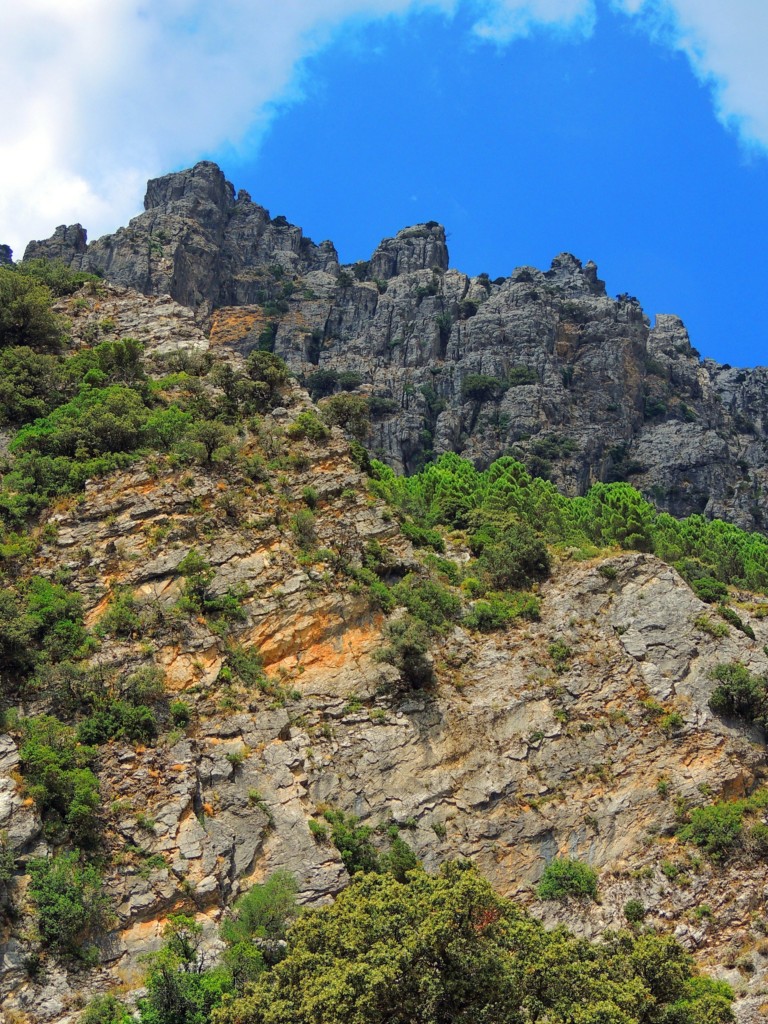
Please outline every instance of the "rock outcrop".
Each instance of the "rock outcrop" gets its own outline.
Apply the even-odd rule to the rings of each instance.
[[[455,856],[471,857],[496,886],[554,924],[562,921],[587,937],[622,925],[625,901],[639,898],[648,909],[648,922],[675,932],[703,963],[756,994],[740,1019],[751,1022],[767,960],[754,930],[768,879],[765,862],[713,866],[695,858],[673,837],[681,808],[750,792],[765,778],[765,750],[761,738],[711,714],[712,666],[738,659],[756,673],[768,673],[768,622],[741,610],[756,632],[753,641],[737,630],[715,640],[700,626],[707,609],[673,570],[652,556],[635,554],[561,566],[541,590],[542,620],[488,638],[457,627],[438,650],[435,688],[392,696],[393,669],[373,656],[382,643],[382,617],[329,566],[302,566],[286,518],[310,481],[316,493],[317,544],[343,548],[354,562],[373,539],[386,549],[393,564],[408,565],[414,556],[381,506],[367,498],[363,480],[338,433],[326,448],[292,447],[302,468],[283,472],[280,488],[248,483],[214,467],[191,476],[140,468],[88,486],[84,498],[53,513],[35,568],[46,576],[66,569],[72,587],[85,596],[88,624],[97,625],[115,593],[129,591],[154,626],[103,646],[98,662],[105,679],[153,663],[161,668],[169,695],[190,705],[192,723],[148,747],[115,741],[102,748],[99,768],[110,852],[106,887],[117,913],[114,928],[100,944],[101,968],[87,981],[88,991],[140,984],[142,954],[157,947],[169,912],[195,913],[212,948],[222,911],[238,893],[279,867],[296,873],[303,902],[320,903],[338,892],[348,877],[337,850],[313,836],[308,823],[329,805],[354,813],[370,824],[397,823],[428,870]],[[246,618],[230,627],[227,641],[260,650],[270,682],[266,690],[234,684],[226,671],[227,648],[203,619],[172,617],[181,589],[177,566],[193,544],[214,568],[213,593],[238,592]],[[6,1006],[33,1021],[62,1020],[86,981],[52,963],[41,983],[28,980],[18,926],[4,949],[2,991]],[[22,859],[48,850],[34,805],[19,794],[15,743],[0,737],[0,828]],[[532,889],[554,855],[581,857],[601,871],[601,904],[550,907],[536,901]],[[568,646],[567,664],[554,664],[549,646],[556,640]],[[726,966],[750,956],[750,982]],[[284,409],[262,427],[268,433],[287,423]],[[297,389],[289,419],[307,406]]]
[[[722,517],[748,529],[768,530],[768,510],[760,499],[768,487],[768,369],[738,370],[698,357],[679,318],[659,314],[653,327],[635,299],[626,294],[609,299],[594,265],[561,253],[546,272],[524,266],[495,281],[450,270],[444,230],[433,222],[409,227],[381,243],[370,260],[340,268],[332,243],[315,244],[282,217],[273,218],[244,192],[236,194],[217,166],[208,162],[149,182],[144,212],[125,227],[86,246],[82,226],[59,227],[49,241],[30,243],[25,255],[55,257],[148,295],[167,295],[191,309],[214,343],[243,352],[267,343],[304,377],[319,369],[359,374],[362,391],[373,399],[370,448],[398,471],[413,471],[434,455],[454,450],[484,465],[505,452],[515,454],[570,494],[581,493],[595,481],[629,479],[660,507],[680,516],[696,512]]]
[[[742,857],[714,865],[675,838],[682,814],[697,806],[750,793],[766,782],[765,742],[759,731],[712,714],[713,667],[738,660],[757,676],[768,676],[768,607],[749,594],[734,594],[739,614],[755,636],[709,620],[710,613],[673,569],[649,554],[625,553],[579,562],[564,554],[540,589],[541,619],[488,635],[457,625],[434,647],[435,686],[403,691],[395,668],[378,658],[387,622],[355,574],[373,548],[396,574],[424,571],[391,511],[373,496],[339,428],[321,443],[290,435],[292,425],[313,406],[297,382],[289,383],[278,407],[244,425],[238,458],[179,467],[162,454],[85,485],[84,493],[59,499],[35,529],[29,557],[16,571],[62,581],[83,597],[87,625],[96,630],[119,595],[130,595],[135,623],[105,634],[92,660],[106,686],[146,667],[159,671],[166,690],[157,710],[161,738],[147,745],[112,739],[99,748],[105,888],[116,913],[112,928],[99,942],[99,967],[90,973],[49,956],[37,978],[30,973],[34,916],[25,900],[0,936],[0,999],[14,1024],[72,1024],[87,995],[116,988],[131,994],[142,983],[142,954],[158,948],[169,913],[195,914],[213,956],[217,926],[234,897],[279,867],[295,872],[304,904],[329,900],[349,879],[337,849],[308,827],[331,805],[374,825],[396,825],[430,871],[451,857],[470,856],[501,892],[515,897],[550,924],[563,923],[587,937],[623,925],[626,900],[642,900],[650,924],[675,933],[703,965],[738,985],[740,1024],[761,1020],[768,953],[761,930],[768,879],[766,859]],[[452,417],[475,417],[464,448],[480,460],[491,457],[493,436],[480,421],[488,404],[461,392],[470,374],[518,381],[498,401],[500,412],[527,417],[531,428],[551,416],[562,431],[545,435],[597,446],[595,425],[573,396],[597,379],[594,418],[647,433],[642,365],[659,382],[673,376],[684,400],[719,409],[712,379],[748,415],[757,417],[761,398],[752,377],[698,363],[676,319],[662,317],[651,335],[636,303],[607,299],[594,268],[562,255],[548,275],[525,269],[499,285],[426,266],[390,278],[388,288],[315,270],[298,279],[312,295],[286,294],[274,345],[297,365],[370,368],[366,394],[380,394],[386,380],[405,411],[388,414],[395,424],[421,399],[433,407],[436,437],[450,437]],[[191,364],[223,361],[237,367],[272,316],[265,304],[218,309],[207,337],[192,308],[171,298],[104,282],[60,301],[76,350],[95,338],[131,336],[141,341],[153,387],[169,389]],[[19,772],[18,734],[0,735],[0,833],[16,857],[18,896],[22,897],[29,860],[53,850]],[[544,867],[556,855],[579,857],[600,871],[601,904],[544,905],[533,893]],[[211,569],[210,595],[236,595],[237,615],[225,622],[185,609],[181,561],[193,548]],[[396,259],[435,260],[442,244],[438,229],[426,225],[385,250]],[[325,361],[307,362],[293,342],[308,335],[313,320],[336,325],[324,340]],[[562,469],[576,454],[554,440],[548,458],[575,491],[582,483]],[[256,652],[266,672],[248,680],[232,670],[242,652]],[[429,334],[437,356],[420,343],[430,322],[456,304],[449,331]],[[683,416],[655,426],[687,436],[693,454],[698,423]],[[176,195],[174,181],[157,186],[170,202],[202,202],[193,188]],[[299,545],[298,525],[311,500],[312,551]],[[453,536],[446,555],[461,565],[470,555]],[[173,723],[170,702],[186,703],[189,722]],[[345,363],[335,331],[357,338]],[[397,357],[386,343],[388,329],[403,332]],[[212,372],[197,381],[202,392],[224,378]],[[447,402],[414,389],[421,379]],[[611,409],[624,392],[634,396],[626,408]],[[25,713],[46,710],[42,696]]]
[[[333,270],[339,262],[334,247],[328,242],[316,245],[282,217],[273,219],[242,190],[237,194],[215,163],[201,162],[191,169],[149,181],[145,201],[145,212],[111,236],[105,236],[86,246],[86,233],[80,225],[58,227],[50,240],[29,243],[24,258],[44,257],[62,259],[75,268],[99,274],[112,282],[149,294],[167,294],[182,304],[207,311],[217,305],[256,302],[264,290],[259,279],[269,266],[278,266],[291,275],[304,274],[314,270]]]

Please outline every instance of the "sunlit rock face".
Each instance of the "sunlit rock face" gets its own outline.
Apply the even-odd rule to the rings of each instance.
[[[25,255],[54,257],[149,295],[167,295],[192,310],[213,343],[244,353],[267,343],[305,378],[318,370],[359,375],[359,388],[373,399],[370,450],[399,471],[411,472],[439,453],[455,451],[483,466],[502,454],[513,453],[570,494],[583,493],[594,481],[629,480],[662,508],[679,516],[697,512],[726,519],[748,529],[768,530],[768,508],[761,497],[768,485],[768,370],[738,370],[700,359],[678,317],[658,315],[654,328],[633,296],[608,297],[595,267],[566,253],[556,256],[547,272],[524,266],[495,281],[450,270],[444,228],[433,222],[409,227],[382,242],[369,260],[341,268],[332,243],[315,244],[282,216],[273,218],[244,191],[237,193],[215,164],[207,162],[148,182],[144,212],[114,234],[88,244],[82,226],[59,227],[49,241],[30,243]]]

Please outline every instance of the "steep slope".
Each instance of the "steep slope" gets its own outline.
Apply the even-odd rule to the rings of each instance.
[[[626,900],[642,899],[650,922],[674,931],[700,958],[742,990],[741,1021],[760,1020],[767,960],[761,906],[768,879],[765,859],[745,850],[718,865],[674,837],[690,808],[757,792],[765,777],[765,746],[759,732],[715,716],[708,707],[715,665],[740,661],[754,674],[768,676],[766,607],[749,594],[734,595],[755,639],[732,627],[713,628],[709,612],[672,568],[650,555],[615,551],[580,562],[563,552],[550,580],[539,584],[540,617],[488,635],[457,621],[438,637],[431,652],[436,680],[425,688],[409,686],[395,667],[377,657],[402,609],[385,616],[362,568],[375,559],[383,580],[430,576],[429,557],[408,542],[396,514],[370,493],[359,460],[339,429],[320,430],[307,394],[290,381],[269,411],[242,419],[235,452],[147,458],[55,502],[33,530],[33,549],[14,561],[13,587],[36,575],[82,595],[86,624],[100,641],[84,660],[102,692],[120,692],[139,672],[158,672],[164,688],[155,705],[160,737],[144,744],[114,738],[98,746],[105,887],[116,916],[98,944],[99,967],[89,973],[43,951],[42,970],[34,976],[36,918],[24,896],[30,859],[56,848],[20,772],[18,729],[1,739],[0,828],[17,858],[16,919],[4,922],[2,994],[14,1024],[72,1020],[87,993],[141,984],[141,954],[157,947],[169,912],[196,914],[212,950],[217,949],[216,924],[236,894],[279,867],[296,872],[303,902],[328,899],[349,878],[338,850],[309,826],[329,807],[354,813],[367,823],[398,828],[428,869],[458,855],[472,857],[502,893],[512,894],[551,923],[562,921],[586,936],[623,924]],[[92,337],[94,323],[143,341],[145,365],[162,391],[185,386],[196,361],[220,358],[239,372],[240,356],[206,340],[183,305],[104,284],[61,301],[72,317],[74,344]],[[602,902],[552,907],[535,899],[533,889],[547,863],[558,854],[584,859],[600,871]],[[21,703],[26,714],[63,710],[62,691],[40,684]],[[192,390],[221,402],[224,376],[209,368]],[[448,536],[447,559],[463,567],[469,558],[465,537]]]
[[[214,344],[242,352],[258,347],[273,349],[320,394],[339,388],[356,388],[371,399],[370,448],[396,469],[411,472],[435,454],[455,450],[483,465],[510,451],[570,493],[583,493],[593,481],[628,479],[675,516],[701,512],[752,529],[768,530],[765,507],[768,370],[736,370],[698,357],[679,318],[659,314],[653,329],[636,300],[626,294],[610,300],[594,266],[562,253],[545,273],[525,266],[495,281],[450,270],[443,227],[433,223],[410,227],[383,241],[370,260],[341,268],[331,242],[316,245],[282,217],[274,218],[229,184],[215,164],[205,164],[149,182],[144,212],[123,229],[88,245],[81,226],[60,227],[49,241],[29,243],[25,257],[54,257],[150,295],[168,294],[193,310]]]

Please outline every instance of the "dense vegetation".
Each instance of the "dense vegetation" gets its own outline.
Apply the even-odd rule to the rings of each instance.
[[[478,1021],[493,1024],[723,1024],[733,1020],[729,986],[695,974],[692,958],[672,938],[645,931],[610,933],[597,945],[571,936],[565,929],[548,930],[503,898],[465,861],[446,864],[436,878],[416,868],[400,879],[394,874],[359,874],[331,906],[297,914],[289,878],[283,872],[243,896],[220,930],[226,946],[220,966],[207,967],[200,950],[200,926],[183,914],[170,917],[164,949],[148,958],[147,996],[140,1003],[140,1024],[297,1024],[458,1024]],[[122,1024],[124,1008],[115,997],[100,996],[86,1010],[86,1024]]]
[[[241,646],[231,632],[244,618],[242,593],[214,589],[215,569],[193,545],[175,569],[183,583],[173,609],[142,608],[129,588],[116,585],[96,628],[86,629],[82,598],[69,588],[66,569],[52,580],[34,572],[34,553],[49,529],[38,516],[60,496],[77,495],[87,480],[144,459],[144,466],[208,472],[225,463],[230,477],[284,492],[280,507],[284,532],[301,564],[325,566],[337,585],[361,591],[388,617],[377,659],[394,668],[402,690],[430,687],[436,680],[434,648],[459,623],[469,630],[494,631],[541,615],[537,587],[558,557],[589,558],[610,547],[651,552],[675,564],[700,598],[717,606],[723,621],[748,633],[749,628],[727,604],[730,585],[768,592],[768,540],[695,515],[682,522],[658,511],[628,484],[599,484],[583,498],[567,499],[512,458],[502,458],[482,472],[455,455],[444,456],[413,477],[400,478],[361,450],[374,400],[350,392],[361,383],[357,375],[318,370],[306,381],[321,406],[298,413],[284,432],[263,430],[262,415],[284,403],[290,378],[286,366],[262,345],[239,370],[209,357],[153,360],[105,319],[78,350],[69,350],[67,319],[51,309],[54,297],[72,295],[83,282],[98,295],[99,282],[56,265],[36,263],[0,269],[0,426],[10,434],[9,451],[0,468],[0,709],[19,743],[21,783],[41,818],[52,856],[30,862],[28,898],[35,911],[37,948],[70,962],[93,956],[91,943],[111,919],[101,874],[109,864],[108,815],[99,790],[99,758],[108,742],[153,743],[164,730],[187,728],[195,712],[184,700],[169,701],[151,658],[125,672],[103,672],[92,658],[104,641],[128,644],[195,619],[218,637],[223,660],[217,683],[259,690],[279,701],[281,688],[267,679],[258,651]],[[436,879],[424,873],[396,827],[388,826],[386,853],[371,827],[338,810],[327,809],[309,825],[317,843],[333,843],[354,882],[332,907],[298,916],[293,879],[279,874],[241,899],[220,931],[226,947],[220,965],[210,968],[200,951],[200,926],[185,914],[170,917],[164,948],[149,960],[141,1024],[222,1024],[456,1022],[583,1024],[714,1024],[731,1019],[728,990],[691,974],[691,960],[671,940],[649,933],[609,936],[598,947],[542,928],[499,897],[466,865],[451,865]],[[303,446],[325,446],[335,425],[351,436],[358,464],[370,468],[370,489],[386,501],[418,555],[405,566],[373,539],[358,553],[317,547],[316,511],[321,498],[309,484],[291,504],[283,472],[308,466]],[[716,860],[768,848],[759,797],[691,810],[677,836]],[[767,728],[766,683],[737,664],[719,668],[711,708]],[[578,861],[554,860],[541,879],[540,899],[596,898],[595,871]],[[523,366],[503,381],[474,374],[464,383],[467,403],[535,379]],[[0,835],[0,913],[12,914],[15,859]],[[84,1015],[88,1024],[124,1024],[127,1012],[116,998],[96,999]],[[554,638],[548,651],[555,674],[567,671],[572,651]],[[236,498],[223,493],[220,507],[237,520]],[[12,709],[33,703],[38,714],[24,719]],[[644,916],[635,906],[626,917],[637,925]],[[726,626],[705,620],[712,635]]]
[[[510,532],[530,531],[548,544],[584,554],[597,553],[597,549],[616,545],[624,549],[650,552],[676,566],[703,600],[716,601],[727,595],[727,585],[742,586],[758,592],[768,592],[768,539],[761,534],[749,533],[727,523],[697,515],[681,520],[659,511],[628,483],[595,484],[584,497],[567,498],[559,493],[551,482],[532,477],[521,463],[504,456],[482,472],[457,455],[446,454],[415,476],[399,477],[388,467],[376,462],[374,489],[413,523],[411,529],[426,531],[438,526],[466,531],[473,551],[489,560],[500,543],[519,551],[522,545]],[[544,564],[527,554],[518,581],[490,581],[515,586],[544,572]]]

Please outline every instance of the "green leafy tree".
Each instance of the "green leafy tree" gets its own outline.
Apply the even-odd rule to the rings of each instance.
[[[271,352],[267,351],[253,351],[246,361],[246,369],[251,379],[257,386],[257,398],[264,411],[273,408],[279,400],[281,391],[289,379],[290,373],[285,363]]]
[[[113,994],[96,995],[91,999],[79,1020],[78,1024],[132,1024],[133,1018],[126,1005]]]
[[[429,652],[430,634],[426,624],[411,615],[405,615],[389,622],[384,630],[388,643],[375,652],[376,659],[392,665],[399,671],[402,682],[407,688],[420,689],[429,686],[434,680],[434,671],[433,662]]]
[[[741,662],[717,665],[712,674],[719,684],[713,692],[708,705],[715,714],[741,717],[745,721],[757,724],[764,730],[768,729],[768,683],[765,679],[753,676]]]
[[[45,821],[46,831],[52,839],[68,838],[79,846],[93,848],[98,841],[100,800],[98,780],[90,767],[96,752],[77,743],[74,731],[50,715],[26,719],[22,724],[22,740],[19,752],[21,767],[27,790],[35,801]]]
[[[45,455],[76,458],[81,460],[92,455],[133,451],[141,444],[148,413],[139,393],[123,385],[112,385],[105,388],[84,388],[70,401],[56,409],[43,419],[22,429],[11,444],[12,452],[35,452]]]
[[[139,1003],[141,1024],[209,1024],[212,1011],[233,988],[232,978],[225,967],[206,971],[203,956],[200,948],[202,927],[195,919],[186,915],[171,915],[164,931],[165,943],[161,950],[147,957],[149,968],[146,980],[147,996]]]
[[[53,295],[58,297],[72,294],[84,284],[99,281],[98,275],[82,271],[73,270],[69,265],[60,260],[49,260],[44,258],[24,259],[16,268],[17,272],[47,287]]]
[[[326,423],[331,426],[340,426],[349,434],[360,442],[364,442],[370,430],[370,412],[368,402],[364,396],[345,393],[341,393],[324,400],[320,405],[321,412]]]
[[[478,565],[490,588],[497,591],[522,589],[534,581],[544,579],[549,575],[550,563],[546,545],[534,532],[531,528],[523,524],[514,524],[505,530],[500,540],[484,547],[482,554],[478,560]]]
[[[14,268],[0,266],[0,348],[11,346],[28,346],[35,349],[54,350],[60,347],[64,333],[64,321],[52,311],[53,296],[49,288],[32,277],[19,272]]]
[[[102,876],[94,865],[81,863],[78,851],[59,853],[49,860],[41,858],[32,860],[29,865],[30,883],[29,893],[37,912],[39,933],[43,944],[62,954],[78,957],[85,955],[84,946],[88,939],[98,933],[110,921],[110,902],[104,891]]]
[[[287,956],[242,996],[220,1006],[214,1013],[214,1024],[450,1024],[528,1024],[533,1021],[561,1024],[722,1024],[733,1021],[728,986],[694,975],[692,958],[671,938],[622,932],[597,945],[575,938],[562,928],[550,931],[496,895],[483,879],[464,862],[446,865],[437,878],[416,869],[408,872],[406,884],[391,874],[358,874],[331,906],[303,913],[289,932]]]
[[[380,870],[379,855],[371,840],[373,829],[369,826],[361,825],[356,815],[346,815],[343,811],[336,809],[327,809],[324,813],[324,817],[331,827],[330,834],[331,840],[339,852],[345,867],[351,876],[360,872],[376,872]]]
[[[597,898],[598,878],[596,871],[588,865],[580,861],[568,858],[556,858],[546,866],[537,890],[538,897],[543,900],[562,900],[572,896]]]
[[[189,435],[192,440],[201,447],[203,454],[201,461],[207,464],[212,463],[217,456],[221,456],[228,446],[232,444],[235,438],[235,433],[232,428],[217,420],[204,420],[194,425],[191,429]]]
[[[37,352],[27,346],[13,346],[0,350],[0,425],[17,427],[47,415],[57,406],[66,401],[67,397],[60,359],[54,355]]]
[[[264,883],[255,885],[236,901],[231,914],[221,926],[221,936],[231,945],[255,938],[284,939],[288,926],[298,914],[296,896],[298,889],[295,877],[289,871],[279,870],[270,875]]]

